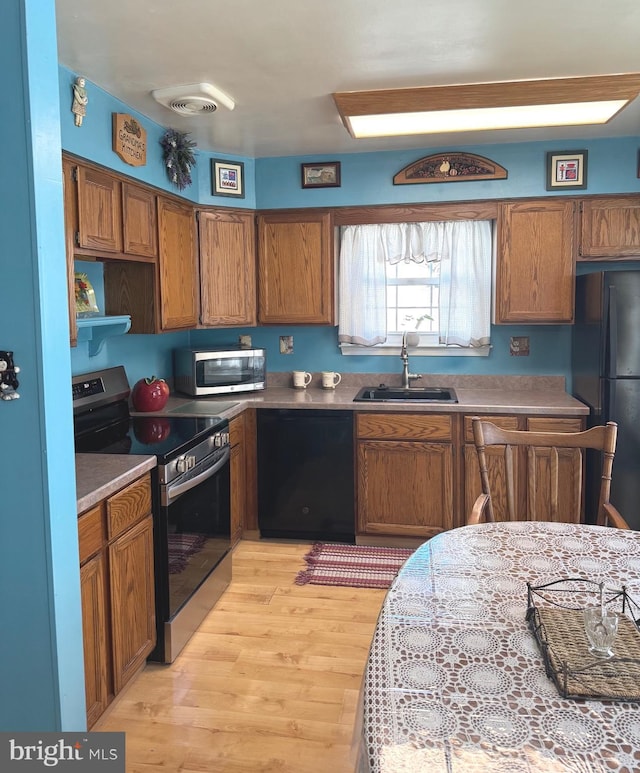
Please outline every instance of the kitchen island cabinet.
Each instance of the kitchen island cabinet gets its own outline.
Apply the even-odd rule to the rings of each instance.
[[[153,557],[153,533],[150,474],[148,472],[80,515],[78,522],[87,717],[87,726],[91,727],[113,699],[142,666],[155,645],[156,638]]]

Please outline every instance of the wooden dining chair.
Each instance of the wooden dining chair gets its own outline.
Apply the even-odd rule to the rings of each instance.
[[[584,503],[584,458],[587,448],[603,452],[597,520],[597,524],[629,529],[628,524],[609,500],[611,479],[617,436],[617,424],[612,422],[580,432],[547,432],[507,430],[474,416],[472,420],[473,436],[479,464],[482,493],[477,499],[467,520],[468,525],[482,522],[529,520],[581,522]]]

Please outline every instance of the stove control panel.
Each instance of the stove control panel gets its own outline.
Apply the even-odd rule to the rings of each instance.
[[[99,394],[103,394],[105,390],[104,384],[102,378],[97,377],[84,381],[73,383],[72,388],[72,399],[75,401],[81,398],[92,396]]]

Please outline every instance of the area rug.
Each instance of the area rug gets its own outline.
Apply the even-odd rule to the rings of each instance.
[[[206,536],[195,534],[168,534],[168,554],[169,574],[176,574],[184,570],[190,557],[202,549],[206,541]]]
[[[388,588],[402,565],[414,551],[410,548],[398,548],[371,546],[364,546],[335,543],[316,543],[310,552],[303,556],[308,567],[297,575],[295,583],[299,585],[308,584],[381,589]]]

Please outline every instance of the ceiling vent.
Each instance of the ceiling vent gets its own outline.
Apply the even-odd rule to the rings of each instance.
[[[234,100],[216,87],[208,83],[193,84],[154,90],[150,93],[161,104],[177,113],[190,116],[195,115],[214,113],[221,104],[229,110],[233,110],[235,106]]]

